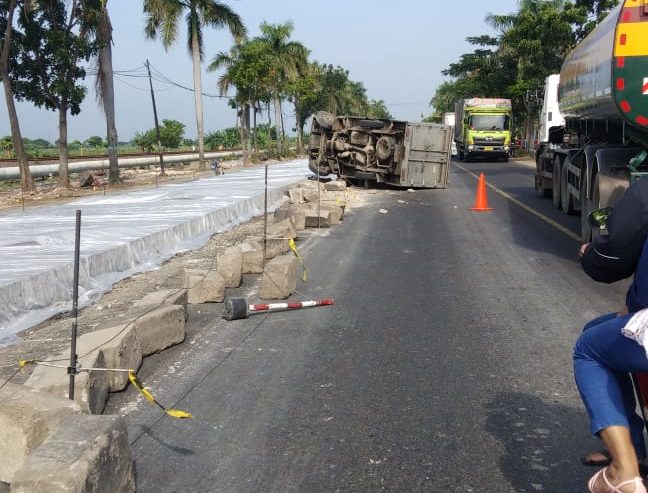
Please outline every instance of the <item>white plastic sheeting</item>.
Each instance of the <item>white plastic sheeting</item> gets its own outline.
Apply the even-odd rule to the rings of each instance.
[[[48,206],[0,216],[0,345],[6,345],[16,340],[15,334],[72,307],[72,298],[76,210],[82,210],[81,225],[79,288],[79,307],[85,306],[98,299],[101,294],[111,289],[112,284],[137,272],[155,269],[165,260],[182,251],[200,248],[215,233],[224,231],[264,212],[264,168],[254,168],[184,183],[176,183],[140,191],[85,198],[62,205]],[[268,173],[268,208],[274,210],[284,191],[310,174],[305,159],[270,166]]]

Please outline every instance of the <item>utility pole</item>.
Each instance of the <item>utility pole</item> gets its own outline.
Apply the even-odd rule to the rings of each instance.
[[[160,173],[161,176],[166,176],[165,171],[163,157],[161,141],[160,132],[157,113],[154,93],[153,89],[150,69],[150,65],[148,59],[146,61],[146,66],[148,74],[151,95],[153,108],[154,117],[156,132],[160,165],[161,172]]]

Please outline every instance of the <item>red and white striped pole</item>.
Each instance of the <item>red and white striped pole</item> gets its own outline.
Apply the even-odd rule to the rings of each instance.
[[[296,302],[271,303],[253,304],[248,306],[248,312],[261,312],[279,310],[291,310],[303,308],[322,306],[333,305],[335,301],[332,299],[323,299],[319,300]]]
[[[248,304],[246,298],[227,298],[224,304],[223,317],[228,320],[234,320],[248,317],[250,313],[258,313],[274,311],[282,311],[313,307],[334,305],[334,299],[323,299],[307,301],[295,302],[267,303],[255,304]]]

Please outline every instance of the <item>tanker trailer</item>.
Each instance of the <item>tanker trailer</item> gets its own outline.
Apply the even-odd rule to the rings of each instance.
[[[451,126],[428,123],[412,123],[404,121],[381,119],[370,119],[354,116],[335,116],[326,112],[318,112],[313,117],[308,149],[309,167],[313,173],[323,176],[332,174],[356,184],[385,183],[400,187],[443,188],[447,186],[452,137]]]
[[[559,110],[565,121],[564,125],[550,128],[547,142],[539,148],[536,157],[535,189],[543,196],[552,196],[554,206],[567,214],[581,212],[581,234],[583,241],[589,241],[593,232],[587,218],[590,211],[600,207],[613,206],[624,192],[631,180],[636,179],[648,170],[648,0],[623,0],[566,58],[561,68],[558,95]]]

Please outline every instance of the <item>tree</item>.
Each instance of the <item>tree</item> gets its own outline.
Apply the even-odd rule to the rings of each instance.
[[[277,130],[279,155],[283,153],[283,121],[281,107],[281,99],[287,88],[287,84],[301,75],[307,63],[308,51],[303,44],[296,41],[289,41],[294,27],[293,22],[287,22],[283,24],[272,24],[265,22],[260,25],[261,35],[258,39],[265,48],[269,65],[269,86],[274,103],[275,111],[275,125]]]
[[[99,136],[92,136],[87,139],[86,138],[85,144],[89,147],[95,148],[99,148],[104,147],[105,144],[103,138]]]
[[[201,73],[201,64],[203,57],[203,27],[208,26],[218,28],[226,26],[237,43],[243,40],[246,36],[246,29],[240,17],[231,8],[224,4],[213,0],[144,0],[144,10],[147,15],[145,32],[148,38],[154,39],[159,35],[166,50],[176,41],[178,34],[178,26],[182,12],[187,11],[186,15],[188,39],[188,46],[193,65],[193,76],[200,169],[205,169],[204,150],[204,134]]]
[[[85,0],[93,5],[93,17],[92,22],[99,48],[97,59],[97,74],[95,86],[98,105],[103,109],[106,119],[106,127],[109,167],[109,181],[112,185],[120,182],[117,150],[118,146],[118,136],[116,128],[116,122],[114,98],[114,87],[112,57],[112,26],[107,7],[108,0]]]
[[[143,152],[153,152],[153,150],[157,144],[157,139],[155,135],[151,131],[145,132],[141,132],[137,131],[134,135],[131,141],[131,144],[139,148]]]
[[[185,125],[177,120],[164,119],[160,128],[160,137],[162,144],[165,148],[177,148],[181,146],[184,140],[184,131]]]
[[[373,118],[388,119],[392,119],[392,116],[382,99],[369,101],[368,108],[368,116]]]
[[[299,153],[303,152],[303,129],[307,118],[316,111],[318,100],[318,77],[320,73],[320,66],[316,63],[308,63],[304,69],[301,76],[289,82],[287,86],[287,94],[294,104],[295,112],[297,136],[297,147]]]
[[[240,119],[240,142],[243,147],[244,162],[246,162],[251,148],[250,135],[250,111],[254,110],[255,141],[256,139],[256,111],[259,100],[269,100],[269,93],[266,87],[269,67],[268,55],[263,45],[256,40],[252,40],[232,47],[229,52],[218,52],[208,67],[209,72],[224,68],[226,72],[219,78],[218,85],[221,96],[227,94],[231,86],[236,87],[236,94],[233,99],[234,106]],[[239,106],[242,110],[238,110]]]
[[[30,172],[15,105],[15,96],[12,81],[9,74],[10,59],[15,53],[15,38],[18,34],[14,30],[14,17],[18,4],[18,0],[0,0],[0,80],[3,84],[6,105],[8,110],[11,130],[12,146],[16,156],[20,173],[22,191],[31,192],[35,191],[34,182]],[[26,11],[27,6],[21,8]]]
[[[612,9],[618,5],[619,0],[575,0],[575,6],[581,10],[586,18],[585,22],[576,25],[576,29],[575,31],[577,40],[581,40],[590,33],[599,22],[603,20]]]
[[[64,0],[52,0],[45,2],[30,2],[32,12],[22,10],[18,21],[24,31],[15,74],[15,91],[18,99],[27,99],[39,107],[58,111],[59,127],[59,155],[60,159],[58,185],[62,188],[69,188],[67,133],[67,125],[68,111],[73,115],[80,113],[80,105],[86,95],[86,89],[77,82],[85,78],[86,72],[82,65],[97,53],[97,45],[89,36],[88,11],[84,3],[73,1],[70,5]]]

